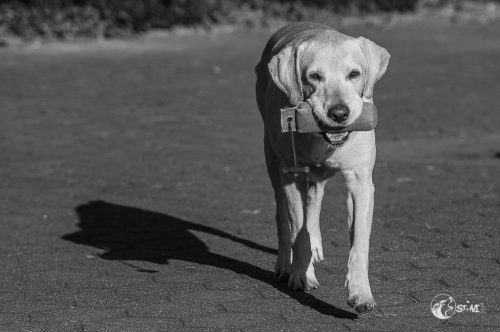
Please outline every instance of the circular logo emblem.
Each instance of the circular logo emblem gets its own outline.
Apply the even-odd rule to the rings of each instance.
[[[436,318],[441,319],[448,319],[452,317],[455,312],[456,303],[452,296],[445,294],[440,294],[435,296],[431,302],[431,311]]]

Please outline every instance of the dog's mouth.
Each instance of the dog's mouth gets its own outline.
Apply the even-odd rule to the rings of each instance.
[[[339,147],[341,146],[348,140],[350,132],[345,132],[341,133],[322,133],[322,136],[324,140],[332,146],[335,147]]]
[[[325,141],[334,147],[339,147],[343,145],[347,140],[349,137],[349,132],[334,133],[330,133],[323,132],[321,135]],[[315,120],[319,123],[325,124],[324,123],[317,115],[316,115],[314,111],[311,112]],[[345,127],[343,126],[339,126],[338,128],[339,130]]]

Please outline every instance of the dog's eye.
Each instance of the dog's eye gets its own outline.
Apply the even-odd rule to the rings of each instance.
[[[351,80],[359,77],[362,74],[357,70],[353,70],[349,73],[348,78]]]
[[[321,80],[321,78],[320,74],[316,72],[313,72],[309,74],[309,79],[319,81],[317,80]]]

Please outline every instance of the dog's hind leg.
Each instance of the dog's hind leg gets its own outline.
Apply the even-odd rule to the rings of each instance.
[[[280,174],[280,164],[279,160],[272,149],[269,141],[267,135],[265,135],[264,144],[266,163],[270,179],[275,193],[276,209],[276,221],[278,237],[278,246],[279,244],[278,256],[275,265],[275,271],[276,279],[281,282],[287,282],[291,273],[292,253],[292,248],[290,226],[284,193],[281,183]]]

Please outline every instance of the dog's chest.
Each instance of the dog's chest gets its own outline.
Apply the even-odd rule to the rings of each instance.
[[[355,132],[351,133],[349,138],[342,146],[334,148],[326,144],[322,141],[313,140],[308,142],[314,144],[306,145],[302,145],[300,150],[300,161],[302,165],[310,167],[311,179],[316,178],[317,180],[326,179],[332,176],[339,171],[353,168],[360,164],[373,163],[375,158],[375,138],[373,132]]]

